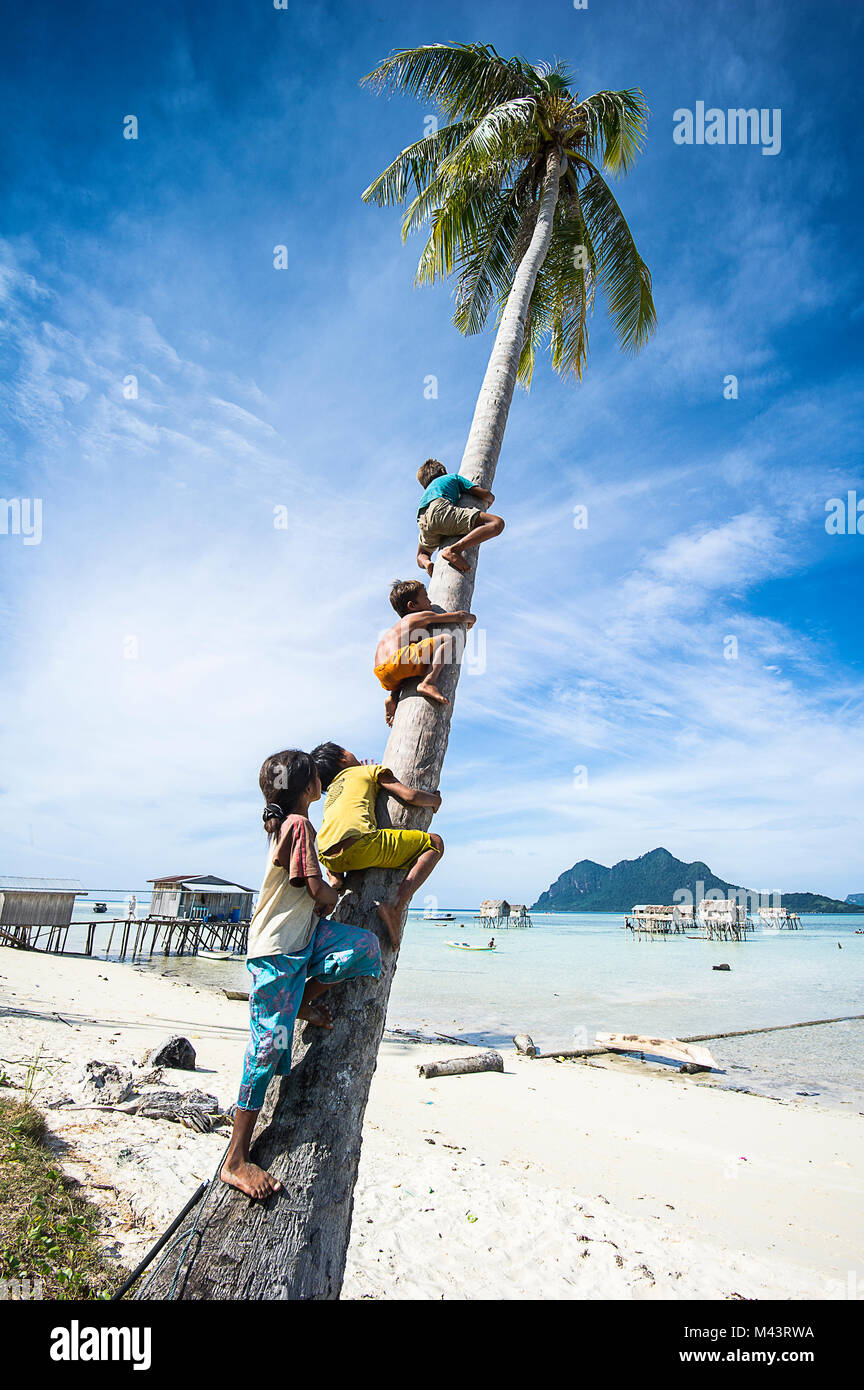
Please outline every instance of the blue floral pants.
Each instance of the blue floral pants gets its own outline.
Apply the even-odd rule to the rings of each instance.
[[[319,979],[329,984],[360,976],[379,978],[381,966],[379,941],[374,934],[330,919],[320,919],[308,945],[296,954],[255,957],[246,962],[251,975],[250,1008],[251,1036],[245,1055],[237,1108],[258,1111],[262,1106],[268,1085],[274,1075],[286,1075],[290,1072],[293,1031],[307,979]]]

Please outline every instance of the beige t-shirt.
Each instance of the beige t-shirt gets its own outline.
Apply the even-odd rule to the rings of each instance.
[[[280,954],[297,954],[309,943],[319,920],[313,900],[305,887],[308,876],[322,876],[315,848],[315,830],[308,818],[298,815],[288,815],[282,825],[276,843],[269,847],[265,873],[256,908],[250,923],[247,953],[247,959]]]

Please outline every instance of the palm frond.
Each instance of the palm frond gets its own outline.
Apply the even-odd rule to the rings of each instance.
[[[584,151],[589,157],[602,163],[609,171],[626,173],[633,164],[643,145],[649,111],[640,88],[618,91],[602,91],[580,101],[575,112],[576,120],[585,126]]]
[[[397,157],[362,194],[363,201],[375,203],[380,206],[399,205],[404,202],[412,185],[420,192],[442,163],[472,131],[472,125],[467,122],[454,122],[443,127],[406,148]]]
[[[518,98],[498,106],[474,123],[465,137],[442,162],[441,168],[448,180],[455,181],[461,174],[497,165],[504,170],[537,149],[536,102],[533,98]]]
[[[379,92],[406,92],[418,98],[434,101],[450,118],[476,119],[503,102],[528,95],[537,90],[539,77],[528,63],[519,58],[503,59],[492,46],[476,44],[434,44],[396,51],[362,79],[361,85],[367,85]]]
[[[515,251],[525,215],[524,206],[520,206],[520,191],[513,187],[497,195],[488,196],[478,235],[472,244],[466,244],[459,261],[454,324],[465,336],[479,333],[485,324],[495,294],[505,297],[512,282],[514,264],[519,264]]]
[[[481,170],[464,177],[457,183],[451,184],[445,173],[439,169],[426,187],[422,189],[406,208],[402,224],[402,235],[403,241],[429,223],[436,223],[446,212],[450,203],[454,210],[478,194],[498,186],[494,170]]]
[[[533,296],[527,322],[517,370],[517,379],[527,390],[530,386],[537,356],[550,329],[548,306],[538,303]]]
[[[639,254],[627,222],[610,188],[596,168],[593,175],[582,187],[579,195],[585,218],[597,255],[597,278],[603,285],[611,318],[622,347],[636,351],[644,344],[656,325],[656,314],[653,301],[650,271]]]
[[[463,256],[482,245],[501,196],[496,186],[485,181],[469,182],[465,180],[432,212],[430,234],[420,260],[415,279],[416,284],[430,283],[451,273],[457,266]]]
[[[588,317],[593,306],[597,267],[597,257],[575,188],[567,187],[557,206],[552,240],[544,263],[540,270],[531,303],[531,336],[520,362],[519,377],[524,386],[529,384],[535,358],[543,339],[548,335],[553,366],[563,376],[581,377],[588,350]]]
[[[444,216],[444,210],[457,189],[471,193],[506,186],[510,167],[523,161],[533,144],[532,115],[534,103],[529,100],[520,100],[496,108],[474,126],[461,122],[459,128],[469,131],[436,166],[429,165],[430,178],[406,209],[402,226],[403,240],[430,221]],[[452,131],[458,128],[454,125],[447,128]]]

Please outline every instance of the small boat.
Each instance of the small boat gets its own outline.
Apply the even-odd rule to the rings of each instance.
[[[222,961],[234,959],[234,953],[226,951],[201,949],[197,952],[198,958],[216,961]]]
[[[633,1034],[607,1033],[597,1033],[594,1038],[596,1042],[612,1052],[645,1054],[684,1063],[688,1063],[711,1070],[720,1070],[707,1048],[694,1044],[684,1043],[677,1039],[660,1038]]]
[[[498,949],[494,946],[480,946],[472,945],[466,942],[448,941],[444,943],[449,947],[462,950],[471,951],[477,951],[492,952]]]
[[[107,903],[103,902],[96,902],[93,906],[92,911],[95,913],[107,913]]]

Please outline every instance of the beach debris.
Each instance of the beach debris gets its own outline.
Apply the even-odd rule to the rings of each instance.
[[[691,1063],[705,1070],[720,1070],[707,1048],[673,1038],[665,1038],[634,1034],[612,1033],[596,1033],[595,1041],[611,1052],[634,1053],[686,1063]]]
[[[731,966],[727,963],[713,965],[712,969],[716,971],[731,971]]]
[[[503,1056],[498,1052],[492,1049],[476,1053],[469,1057],[455,1058],[441,1062],[430,1062],[419,1065],[418,1070],[420,1076],[427,1079],[450,1075],[457,1075],[490,1071],[503,1072]]]
[[[131,1095],[134,1089],[134,1085],[131,1071],[122,1070],[115,1064],[102,1062],[94,1059],[84,1064],[77,1083],[77,1088],[81,1097],[84,1102],[106,1107],[119,1105]]]
[[[525,1056],[532,1057],[537,1057],[538,1050],[531,1036],[526,1033],[515,1035],[512,1039],[518,1053]]]
[[[169,1068],[192,1071],[196,1070],[196,1052],[190,1041],[183,1036],[177,1035],[163,1041],[148,1052],[146,1060],[152,1065],[161,1066]]]
[[[215,1096],[196,1090],[185,1091],[172,1089],[162,1089],[141,1097],[133,1106],[127,1107],[127,1111],[144,1118],[169,1120],[180,1123],[185,1127],[201,1133],[209,1133],[215,1125],[224,1121],[219,1101]]]
[[[136,1086],[158,1085],[162,1083],[164,1075],[162,1067],[154,1067],[135,1077],[135,1082]]]
[[[679,1067],[678,1072],[689,1075],[696,1074],[711,1070],[711,1068],[706,1066],[691,1062],[686,1062]]]
[[[249,998],[249,993],[246,991],[223,989],[224,996],[229,999],[239,1001],[248,1002]]]

